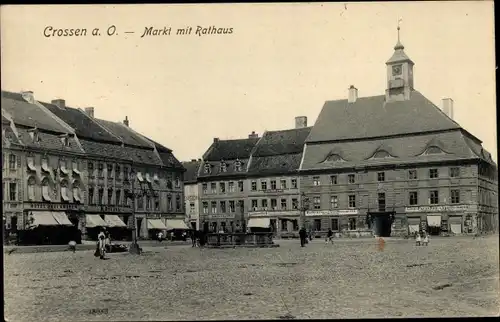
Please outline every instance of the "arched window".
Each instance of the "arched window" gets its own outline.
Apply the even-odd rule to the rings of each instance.
[[[76,180],[73,183],[72,187],[73,193],[73,197],[75,201],[76,202],[80,202],[81,204],[80,183],[80,182]]]
[[[335,162],[344,161],[344,159],[338,154],[330,154],[326,157],[325,162]]]
[[[238,173],[239,172],[241,171],[242,163],[238,158],[235,162],[235,169]]]
[[[432,146],[428,147],[425,153],[426,154],[439,154],[443,153],[442,149],[436,146]]]
[[[226,161],[221,161],[220,168],[220,172],[227,172],[227,166],[225,162]]]
[[[211,167],[209,163],[205,163],[204,166],[204,173],[209,174],[210,174],[211,170]]]
[[[60,185],[61,195],[62,201],[67,202],[69,201],[68,190],[68,181],[65,179],[61,181]]]
[[[50,202],[51,200],[50,193],[50,189],[49,182],[48,178],[44,178],[42,181],[42,200]]]
[[[28,182],[28,200],[33,201],[35,200],[35,188],[36,182],[34,177],[29,177]]]

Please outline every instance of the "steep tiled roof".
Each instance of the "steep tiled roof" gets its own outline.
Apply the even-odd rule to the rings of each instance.
[[[3,139],[7,141],[11,144],[22,145],[18,138],[10,126],[11,125],[3,125],[2,128],[3,131],[2,132]]]
[[[36,127],[43,130],[59,133],[68,133],[68,130],[61,125],[53,116],[43,110],[35,104],[31,104],[24,100],[20,94],[2,91],[1,105],[2,109],[9,113],[12,117],[15,124],[33,128]]]
[[[410,100],[405,101],[385,102],[385,95],[378,96],[358,98],[355,103],[348,103],[346,99],[326,102],[306,141],[311,142],[332,141],[350,139],[370,138],[422,132],[436,131],[461,128],[458,124],[446,116],[441,110],[417,91],[412,91]]]
[[[69,142],[69,146],[64,146],[63,142],[59,135],[52,134],[41,131],[38,132],[39,141],[35,142],[30,135],[27,129],[18,127],[17,130],[21,141],[23,145],[31,147],[51,150],[72,152],[77,153],[83,153],[83,152],[73,136],[68,137]]]
[[[102,125],[113,134],[121,139],[125,144],[143,147],[152,148],[152,143],[146,140],[141,136],[136,134],[125,125],[120,122],[115,122],[99,119],[94,119]]]
[[[94,141],[86,139],[80,139],[80,142],[87,154],[97,156],[105,156],[111,158],[115,158],[125,160],[130,160],[126,152],[122,147],[121,144],[114,144]]]
[[[181,170],[184,170],[184,168],[181,162],[170,152],[158,152],[158,155],[159,153],[161,159],[164,166],[173,168]]]
[[[42,104],[53,113],[74,129],[79,138],[86,138],[99,141],[111,142],[116,143],[121,142],[115,137],[109,133],[96,121],[91,118],[82,111],[78,109],[69,107],[61,108],[49,103],[39,102]]]
[[[278,155],[261,157],[252,157],[252,161],[248,170],[248,175],[279,175],[283,174],[296,173],[299,168],[302,156],[302,152],[298,153]]]
[[[162,165],[162,162],[152,148],[147,149],[145,148],[140,148],[124,146],[122,149],[126,154],[128,159],[134,162],[152,165],[158,165],[156,166]]]
[[[302,153],[304,143],[311,130],[310,126],[305,128],[293,129],[277,131],[269,131],[265,132],[261,140],[259,140],[252,155],[254,157],[261,157],[277,155]]]
[[[219,161],[223,160],[227,161],[229,160],[244,159],[249,158],[252,151],[259,138],[246,138],[248,139],[224,140],[219,140],[213,143],[204,155],[203,158],[206,161]]]
[[[440,161],[460,160],[471,159],[477,159],[478,157],[472,150],[467,142],[466,134],[459,130],[435,134],[417,135],[411,135],[386,139],[380,139],[357,141],[348,141],[332,143],[314,144],[308,144],[305,150],[305,154],[301,170],[345,168],[357,166],[364,166],[390,164],[401,164]],[[437,148],[443,152],[436,154],[431,154],[425,153],[429,147],[436,146],[434,142],[440,142],[440,147]],[[327,157],[333,153],[341,157],[341,161],[332,161]],[[387,156],[387,153],[392,155],[386,158],[377,156]],[[375,153],[383,151],[387,152],[381,154]]]
[[[184,173],[184,183],[196,183],[197,181],[197,176],[199,168],[201,161],[190,161],[188,162],[182,162],[182,164],[186,170]]]

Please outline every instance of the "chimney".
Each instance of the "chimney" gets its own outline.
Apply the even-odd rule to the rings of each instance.
[[[191,159],[191,162],[196,162],[198,160],[194,159]]]
[[[358,89],[353,86],[355,85],[351,85],[349,88],[348,93],[348,103],[352,103],[356,102],[356,101],[358,97]]]
[[[129,127],[129,123],[128,116],[125,116],[125,120],[124,118],[123,124],[127,126],[128,127]]]
[[[33,91],[22,91],[21,94],[23,98],[24,99],[29,103],[34,104],[35,102],[34,95]]]
[[[85,113],[91,117],[93,118],[94,116],[94,107],[86,107],[85,109]]]
[[[258,134],[255,133],[255,131],[252,131],[252,133],[248,135],[248,138],[258,138],[259,137]]]
[[[200,158],[197,160],[201,162],[201,158]]]
[[[296,117],[295,118],[295,127],[296,129],[303,128],[307,127],[307,116],[298,116]]]
[[[54,99],[56,100],[52,100],[51,103],[61,109],[65,109],[66,105],[65,107],[65,100],[63,99]]]
[[[219,142],[219,138],[214,138],[213,141],[214,143],[218,143]]]
[[[442,107],[443,111],[449,118],[453,119],[454,115],[453,106],[453,100],[450,98],[446,98],[442,99]]]

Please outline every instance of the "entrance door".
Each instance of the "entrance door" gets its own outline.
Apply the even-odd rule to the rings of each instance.
[[[373,231],[376,236],[385,237],[390,237],[392,228],[392,222],[389,214],[378,214],[373,217]]]
[[[196,230],[197,229],[196,226],[196,222],[192,222],[190,223],[191,225],[191,229]]]

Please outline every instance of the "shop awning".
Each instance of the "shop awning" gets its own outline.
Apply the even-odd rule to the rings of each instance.
[[[408,224],[411,225],[420,225],[421,220],[420,217],[408,217],[407,220]]]
[[[52,212],[46,211],[38,211],[36,212],[31,212],[30,215],[31,219],[32,217],[32,222],[30,223],[30,227],[45,226],[59,226],[59,224],[56,220],[52,214]]]
[[[460,216],[449,216],[448,221],[451,224],[460,224],[461,226],[462,222],[462,217]]]
[[[409,233],[412,234],[419,231],[419,225],[417,224],[415,225],[410,225],[408,226],[409,230]]]
[[[462,224],[450,224],[450,229],[452,233],[457,234],[461,234],[462,232]]]
[[[87,228],[102,227],[106,227],[110,226],[99,216],[101,215],[95,215],[87,214],[86,217],[86,226]]]
[[[116,215],[105,215],[104,221],[110,226],[108,227],[127,227],[127,225]]]
[[[441,216],[439,215],[428,215],[427,218],[427,223],[429,227],[441,227]]]
[[[73,225],[64,212],[52,212],[52,214],[56,221],[61,225],[69,226],[73,226]]]
[[[270,226],[270,219],[268,218],[250,218],[248,221],[247,227],[250,228],[269,228]]]
[[[147,228],[150,229],[156,229],[163,230],[167,230],[167,228],[164,224],[160,219],[148,219],[147,224],[148,224]]]
[[[188,227],[183,220],[179,219],[168,219],[167,218],[166,223],[167,230],[180,229],[189,229]]]

